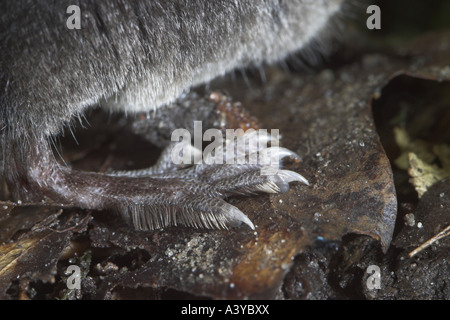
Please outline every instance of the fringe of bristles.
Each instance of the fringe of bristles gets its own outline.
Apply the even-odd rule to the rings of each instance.
[[[228,225],[232,223],[226,215],[225,210],[217,210],[217,212],[209,211],[203,211],[190,206],[180,207],[179,205],[165,204],[148,205],[140,204],[130,204],[126,207],[122,206],[119,210],[121,215],[138,230],[155,230],[173,226],[183,226],[195,228],[218,229],[228,229]]]
[[[185,202],[181,201],[175,204],[169,203],[146,204],[142,203],[127,203],[127,205],[122,205],[118,210],[123,217],[138,230],[154,230],[172,226],[179,226],[181,225],[194,228],[219,229],[228,229],[230,225],[239,224],[244,221],[235,218],[232,214],[230,207],[221,199],[217,199],[194,197]],[[249,186],[243,186],[234,190],[232,194],[250,195],[264,193],[278,193],[282,190],[278,184],[270,179],[265,182],[256,184]]]

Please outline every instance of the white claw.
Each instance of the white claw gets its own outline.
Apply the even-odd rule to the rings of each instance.
[[[251,221],[242,211],[235,207],[231,205],[227,208],[227,216],[228,216],[231,223],[235,224],[239,224],[242,222],[249,226],[252,230],[256,230],[252,222]]]
[[[257,153],[263,150],[267,149],[267,143],[272,141],[272,136],[266,132],[262,133],[258,131],[251,131],[253,132],[247,133],[237,138],[234,144],[234,140],[226,140],[226,144],[224,144],[228,147],[223,149],[225,150],[228,148],[235,148],[236,153],[235,158],[245,158],[247,155]]]
[[[300,156],[298,155],[294,152],[286,148],[280,147],[273,147],[268,149],[274,149],[276,150],[274,151],[279,153],[275,155],[282,159],[286,157],[292,157],[295,159],[300,159]]]
[[[293,182],[296,181],[301,182],[309,186],[309,182],[301,175],[293,171],[287,170],[280,170],[278,173],[278,174],[283,181],[287,183]]]
[[[238,136],[237,142],[239,146],[244,145],[244,146],[248,144],[249,142],[252,144],[262,146],[266,143],[270,141],[272,141],[272,136],[266,132],[262,132],[254,130],[239,137]]]
[[[281,160],[286,157],[292,157],[297,160],[301,158],[294,152],[288,149],[281,147],[271,147],[266,149],[265,149],[260,152],[260,161],[265,164],[276,164],[280,163]]]

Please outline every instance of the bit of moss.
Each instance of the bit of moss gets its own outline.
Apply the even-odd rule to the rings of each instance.
[[[408,173],[411,176],[410,181],[414,186],[420,198],[431,186],[440,181],[450,176],[450,171],[446,171],[440,168],[435,164],[429,164],[422,160],[414,153],[408,153],[409,165]]]
[[[412,141],[405,129],[396,127],[394,130],[395,141],[401,150],[401,155],[395,161],[396,166],[403,170],[407,170],[410,176],[410,180],[418,194],[419,198],[435,183],[444,179],[450,177],[450,146],[443,144],[435,145],[419,139]],[[439,164],[436,163],[436,159]]]

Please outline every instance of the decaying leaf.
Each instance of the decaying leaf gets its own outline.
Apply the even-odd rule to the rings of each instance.
[[[10,219],[5,219],[1,222],[2,230],[15,230],[18,232],[24,228],[29,229],[26,233],[19,235],[7,232],[6,234],[10,236],[9,242],[0,245],[0,298],[5,299],[9,298],[7,292],[14,281],[40,281],[54,284],[57,273],[56,265],[59,260],[64,249],[69,246],[71,238],[75,232],[80,232],[85,229],[88,221],[87,216],[81,217],[75,213],[71,214],[56,222],[52,219],[44,219],[44,216],[48,217],[52,217],[51,212],[60,211],[60,209],[50,208],[20,206],[14,208],[10,213]],[[22,223],[20,228],[20,221],[14,217],[17,216],[22,218]],[[46,224],[42,223],[38,223],[47,220]],[[17,239],[11,238],[17,235]],[[28,217],[31,221],[26,221]]]

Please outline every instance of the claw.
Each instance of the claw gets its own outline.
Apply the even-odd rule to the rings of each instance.
[[[253,131],[238,137],[236,140],[232,140],[226,139],[225,144],[217,147],[214,153],[223,155],[223,162],[239,159],[244,159],[250,154],[254,155],[263,150],[267,149],[267,144],[272,141],[274,137],[266,132]],[[208,164],[210,159],[214,159],[211,154],[207,154],[205,163],[206,161]],[[233,159],[227,159],[231,155]]]
[[[289,191],[289,183],[297,181],[309,185],[308,181],[304,177],[297,173],[289,170],[280,170],[274,167],[274,172],[269,174],[264,174],[268,177],[268,181],[264,183],[257,185],[257,189],[262,192],[275,194],[280,193],[284,193]]]
[[[265,132],[256,131],[252,131],[252,132],[245,134],[237,139],[237,157],[245,156],[245,155],[250,153],[259,152],[267,148],[267,143],[272,141],[273,136]]]
[[[225,214],[229,220],[230,224],[235,225],[240,225],[242,222],[249,226],[252,230],[255,230],[254,224],[251,221],[243,212],[234,206],[230,205],[228,206],[230,207],[226,208],[227,212]]]
[[[296,181],[304,183],[304,184],[309,186],[309,184],[308,180],[301,175],[293,171],[287,170],[280,170],[278,173],[278,174],[283,181],[287,183],[293,182]]]
[[[286,157],[292,157],[296,160],[300,160],[300,157],[294,152],[288,149],[281,147],[271,147],[261,151],[259,154],[259,158],[260,164],[265,165],[275,164],[279,164],[282,159]]]

